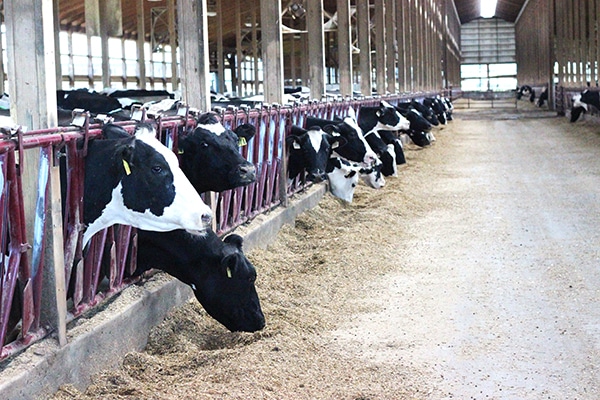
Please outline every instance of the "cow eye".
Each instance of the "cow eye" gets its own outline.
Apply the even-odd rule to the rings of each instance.
[[[160,166],[153,166],[152,168],[152,172],[153,172],[157,174],[161,172],[162,172],[162,167]]]

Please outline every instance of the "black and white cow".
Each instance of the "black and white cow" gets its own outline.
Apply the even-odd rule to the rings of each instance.
[[[423,99],[423,105],[431,108],[436,116],[438,120],[441,125],[445,125],[447,122],[446,108],[439,97],[438,96],[434,97],[427,97]]]
[[[288,154],[287,168],[288,178],[288,184],[304,170],[307,172],[307,180],[315,182],[322,182],[326,177],[327,162],[331,156],[333,149],[345,144],[345,139],[336,132],[331,125],[329,125],[322,129],[318,126],[312,126],[308,129],[304,129],[297,126],[291,126],[290,134],[286,138],[286,146]],[[326,128],[329,132],[322,130]]]
[[[381,101],[380,105],[374,107],[364,106],[360,108],[358,118],[358,123],[364,134],[365,138],[373,150],[379,157],[383,163],[382,172],[383,176],[397,176],[397,164],[396,149],[392,146],[388,146],[381,137],[379,131],[389,131],[408,130],[410,127],[410,122],[404,117],[400,113],[395,107],[385,101]],[[402,159],[404,159],[404,155],[402,151]]]
[[[432,124],[413,106],[411,102],[403,102],[397,104],[396,107],[403,116],[409,120],[410,124],[410,129],[406,131],[406,133],[414,144],[418,146],[423,147],[430,145],[435,139],[432,132]]]
[[[573,102],[571,110],[571,116],[570,121],[575,123],[581,114],[590,111],[588,107],[592,106],[599,110],[600,110],[600,92],[596,91],[591,91],[586,89],[578,95],[573,96]]]
[[[396,132],[389,131],[385,130],[379,130],[378,133],[381,139],[388,147],[388,151],[393,151],[396,165],[401,165],[406,163],[406,160],[404,152],[404,147],[401,140]]]
[[[243,124],[232,130],[225,128],[220,122],[216,114],[210,112],[201,114],[197,119],[198,123],[193,133],[181,137],[178,145],[181,168],[196,190],[200,193],[211,191],[219,192],[237,187],[248,185],[256,180],[256,168],[252,163],[243,158],[239,151],[240,138],[246,143],[253,137],[256,131],[255,127],[250,124]]]
[[[154,127],[149,124],[138,124],[134,137],[117,125],[108,124],[103,127],[103,139],[98,138],[90,141],[85,162],[84,195],[84,222],[87,226],[84,233],[82,247],[84,247],[93,235],[106,227],[116,224],[130,225],[142,229],[160,231],[169,231],[175,229],[184,229],[197,232],[203,232],[209,227],[212,216],[211,210],[203,201],[179,167],[176,155],[156,139]]]
[[[328,160],[327,169],[327,173],[329,184],[329,188],[332,195],[345,201],[351,203],[353,199],[354,192],[359,180],[359,167],[347,160],[341,157],[332,157]]]
[[[334,120],[329,120],[312,117],[310,116],[305,119],[305,127],[316,126],[323,128],[330,126],[341,136],[345,139],[345,143],[337,147],[333,155],[342,157],[350,161],[361,163],[361,162],[368,166],[379,162],[377,154],[373,150],[365,139],[363,130],[359,126],[356,120],[354,109],[349,108],[347,116],[343,118],[335,117]]]
[[[207,313],[231,331],[255,332],[265,327],[265,320],[255,286],[256,270],[244,254],[242,248],[243,238],[233,233],[222,240],[209,228],[204,235],[195,235],[182,230],[166,232],[154,232],[138,230],[137,270],[134,275],[139,275],[151,268],[159,269],[173,276],[191,287],[195,296]]]
[[[410,103],[416,110],[420,112],[423,117],[433,126],[439,126],[440,123],[437,117],[432,108],[427,106],[413,98]]]
[[[517,99],[519,100],[524,96],[529,98],[530,102],[534,102],[535,100],[536,94],[535,96],[535,91],[531,86],[527,85],[522,85],[517,91]]]
[[[549,88],[545,87],[540,94],[539,99],[538,97],[537,105],[538,107],[542,107],[544,106],[546,101],[548,101],[548,89]]]
[[[117,121],[130,120],[130,112],[124,109],[118,99],[107,96],[107,95],[85,89],[78,89],[69,91],[57,90],[57,103],[59,122],[60,126],[69,125],[72,119],[72,112],[77,109],[87,111],[93,116],[100,114],[106,115]]]

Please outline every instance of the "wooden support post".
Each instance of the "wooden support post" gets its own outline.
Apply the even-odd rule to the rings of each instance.
[[[283,80],[284,76],[283,71],[283,55],[281,25],[281,5],[279,1],[265,0],[260,0],[261,18],[261,41],[263,65],[263,76],[269,79],[264,79],[264,90],[265,102],[283,104]]]
[[[136,43],[137,47],[138,69],[138,87],[141,89],[146,89],[146,80],[145,47],[145,23],[144,0],[137,0],[137,39]]]
[[[241,8],[241,4],[240,0],[235,0],[235,18],[236,24],[235,28],[236,42],[236,55],[235,59],[236,63],[235,67],[236,75],[236,89],[237,95],[241,97],[244,96],[244,80],[242,66],[244,56],[242,46],[242,27]]]
[[[217,22],[217,28],[216,32],[217,36],[216,40],[217,46],[217,88],[214,89],[220,93],[224,93],[228,90],[225,89],[225,79],[224,75],[225,71],[224,64],[224,56],[223,33],[223,18],[222,1],[220,0],[216,2]]]
[[[185,103],[191,106],[196,107],[203,111],[211,110],[210,101],[209,71],[208,33],[207,18],[207,7],[206,0],[177,0],[178,27],[186,27],[186,34],[179,37],[179,45],[181,57],[181,78],[182,98]]]
[[[371,60],[370,20],[369,4],[369,0],[356,0],[358,29],[358,43],[360,51],[359,60],[360,58],[360,80],[361,94],[364,96],[372,96],[372,79],[371,75],[372,71]]]
[[[340,94],[345,97],[348,96],[352,96],[353,89],[352,74],[352,54],[351,37],[350,2],[349,0],[337,0],[337,7],[338,23],[337,32],[338,54],[338,63],[340,79],[339,83],[340,89]]]
[[[171,51],[171,87],[173,92],[179,90],[179,84],[177,54],[177,41],[176,20],[176,16],[174,0],[167,0],[168,27],[169,31],[169,44]]]
[[[396,75],[396,61],[397,57],[396,38],[396,23],[395,0],[386,0],[385,5],[385,13],[384,17],[385,25],[385,46],[386,50],[385,54],[386,72],[386,91],[389,93],[397,93],[396,82],[397,82]]]
[[[306,21],[307,27],[309,78],[310,95],[312,99],[321,100],[325,93],[325,69],[323,19],[323,13],[322,0],[313,0],[307,3],[306,10]]]
[[[386,35],[385,26],[385,0],[375,0],[374,15],[374,29],[375,33],[374,37],[375,59],[375,70],[376,92],[381,95],[386,94],[386,52],[385,33]]]

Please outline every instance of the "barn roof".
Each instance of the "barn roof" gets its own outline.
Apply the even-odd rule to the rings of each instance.
[[[85,32],[85,19],[84,0],[58,0],[59,8],[59,18],[61,29],[76,32]],[[149,41],[152,28],[151,10],[155,11],[154,25],[155,31],[168,31],[166,24],[166,13],[160,17],[158,11],[166,9],[166,0],[144,0],[145,27],[146,37]],[[235,47],[235,8],[236,0],[222,0],[223,17],[223,34],[225,47]],[[129,0],[122,0],[123,24],[123,35],[127,38],[137,38],[137,1]],[[496,16],[509,22],[514,22],[526,0],[498,0]],[[468,22],[479,17],[479,0],[454,0],[462,24]],[[324,9],[332,13],[336,8],[336,0],[323,0]],[[249,18],[252,0],[245,0],[242,12],[246,18]],[[209,37],[216,38],[216,24],[210,21],[214,17],[209,17]],[[295,2],[301,3],[308,0],[282,0],[282,9]],[[209,11],[216,10],[216,5],[219,0],[207,0]],[[259,14],[259,0],[253,0]],[[4,2],[0,0],[0,5]]]

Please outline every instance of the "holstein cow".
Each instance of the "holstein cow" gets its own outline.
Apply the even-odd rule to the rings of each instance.
[[[103,127],[104,139],[94,139],[89,142],[87,156],[85,160],[84,195],[84,222],[87,226],[84,233],[82,247],[85,247],[90,238],[99,231],[114,224],[124,224],[147,230],[166,231],[177,229],[184,229],[197,232],[204,232],[210,225],[212,214],[210,209],[203,201],[179,167],[176,155],[156,139],[154,127],[149,124],[138,124],[134,136],[130,135],[122,128],[116,125],[108,124]]]
[[[85,89],[78,89],[69,91],[57,90],[57,102],[59,121],[59,125],[67,125],[71,122],[72,116],[72,111],[76,109],[81,109],[88,112],[93,116],[100,114],[106,115],[117,121],[130,120],[130,111],[124,110],[118,99],[110,97],[106,95]]]
[[[305,127],[314,126],[318,126],[322,128],[329,126],[333,126],[336,132],[345,139],[345,144],[338,146],[334,152],[334,156],[339,156],[351,161],[360,163],[361,162],[368,166],[379,162],[378,157],[364,137],[364,133],[357,123],[355,113],[353,109],[349,108],[347,116],[343,118],[335,117],[334,120],[329,120],[312,117],[310,116],[305,119]]]
[[[592,106],[600,110],[600,92],[596,91],[591,91],[586,89],[578,95],[573,96],[573,102],[571,110],[571,115],[570,122],[576,122],[581,114],[589,111],[589,106]]]
[[[210,229],[203,235],[194,235],[182,230],[167,232],[154,232],[138,230],[137,270],[134,275],[139,275],[151,268],[157,268],[173,276],[191,287],[195,296],[207,313],[231,331],[255,332],[265,327],[265,320],[255,286],[256,270],[244,254],[242,248],[243,238],[233,233],[222,240]]]
[[[545,87],[540,94],[540,95],[537,102],[537,106],[540,107],[544,106],[545,102],[548,101],[548,91],[547,87]]]
[[[359,111],[358,119],[358,123],[364,134],[365,138],[375,153],[377,153],[383,163],[382,172],[383,176],[397,176],[397,170],[396,153],[393,146],[388,146],[381,138],[379,131],[389,131],[408,130],[410,127],[410,122],[404,117],[400,113],[395,107],[384,101],[381,101],[380,105],[374,107],[362,106]],[[404,157],[402,152],[402,159]]]
[[[423,147],[430,145],[435,138],[431,132],[432,128],[432,124],[426,119],[423,116],[410,102],[397,103],[396,107],[403,116],[409,120],[410,124],[410,129],[406,131],[406,133],[414,144],[418,146]]]
[[[311,117],[307,117],[306,124],[315,124],[326,129],[332,129],[346,139],[346,143],[341,144],[333,150],[332,157],[342,159],[355,166],[363,182],[372,188],[379,189],[386,184],[381,172],[382,168],[382,164],[377,155],[372,149],[365,139],[362,131],[358,125],[355,118],[354,110],[350,108],[347,116],[342,119],[335,117],[334,120],[328,120]],[[329,165],[328,171],[336,167]],[[328,178],[333,175],[329,171],[327,174]],[[336,173],[333,176],[341,175]],[[341,174],[343,176],[348,174]]]
[[[415,99],[411,100],[411,104],[416,110],[420,112],[423,117],[433,126],[439,126],[440,123],[436,115],[431,107],[427,106],[420,102]]]
[[[181,137],[179,141],[179,156],[181,163],[181,168],[199,194],[208,191],[215,191],[219,192],[241,186],[248,185],[256,180],[256,170],[254,165],[243,158],[239,151],[239,144],[241,139],[246,143],[253,137],[256,131],[255,126],[248,124],[242,124],[233,130],[227,129],[220,123],[216,114],[209,112],[200,115],[197,120],[198,123],[193,133]]]
[[[340,157],[332,157],[328,160],[327,171],[331,194],[349,203],[353,201],[353,196],[359,177],[359,169],[349,161]]]
[[[431,108],[435,114],[440,124],[444,125],[447,123],[446,108],[438,97],[427,97],[422,100],[424,105]]]
[[[517,99],[519,100],[524,96],[529,96],[530,103],[535,101],[535,92],[533,88],[531,86],[527,85],[522,85],[517,91]]]
[[[326,132],[317,126],[312,126],[308,129],[304,129],[296,126],[292,126],[290,133],[286,138],[286,146],[288,153],[288,184],[305,169],[307,173],[307,178],[309,181],[320,182],[324,180],[326,176],[327,163],[332,153],[333,149],[345,144],[345,139],[336,132],[331,125],[323,129],[330,131]]]

